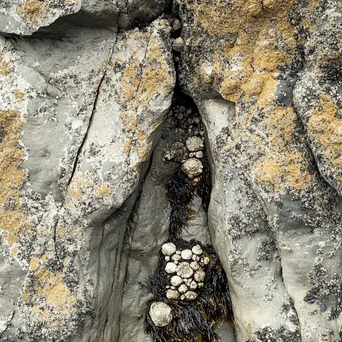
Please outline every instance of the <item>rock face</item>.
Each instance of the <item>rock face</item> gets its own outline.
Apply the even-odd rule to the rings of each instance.
[[[233,0],[131,0],[127,1],[65,0],[3,0],[0,5],[0,341],[55,341],[152,342],[153,338],[145,333],[146,308],[153,297],[146,285],[158,266],[160,253],[170,267],[170,277],[177,277],[178,263],[187,263],[187,269],[196,281],[175,278],[164,290],[176,301],[195,301],[206,277],[201,268],[211,264],[209,258],[201,260],[202,246],[196,243],[177,250],[174,236],[188,242],[194,239],[203,245],[212,242],[227,275],[234,316],[234,329],[226,324],[217,331],[225,342],[263,342],[267,341],[306,342],[337,342],[342,340],[342,200],[342,154],[342,6],[339,0]],[[174,217],[174,208],[181,205],[187,194],[180,189],[178,199],[171,204],[167,187],[174,174],[182,171],[192,188],[200,188],[180,217]],[[163,310],[151,310],[158,326],[178,317],[164,306]],[[188,220],[180,231],[170,232],[169,226]],[[200,187],[204,179],[213,189]],[[197,105],[203,125],[192,101]]]

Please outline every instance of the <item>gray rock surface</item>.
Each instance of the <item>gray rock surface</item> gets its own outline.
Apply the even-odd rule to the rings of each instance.
[[[183,239],[213,244],[227,274],[234,314],[234,328],[226,322],[217,331],[224,342],[340,342],[342,338],[342,217],[341,185],[342,87],[342,8],[339,0],[233,0],[126,0],[2,0],[0,6],[0,342],[50,341],[59,342],[153,342],[144,331],[147,304],[152,297],[147,285],[148,279],[156,270],[161,247],[168,240],[171,209],[165,185],[181,165],[195,186],[208,174],[203,157],[209,156],[213,186],[208,212],[203,208],[200,197],[195,195],[189,206],[190,221],[180,234]],[[205,126],[184,105],[172,104],[173,90],[179,97],[180,89],[195,100]]]
[[[147,23],[155,19],[167,8],[168,0],[130,0],[126,1],[122,0],[117,1],[105,0],[21,0],[14,1],[10,0],[3,0],[0,5],[0,32],[5,33],[25,35],[29,35],[51,24],[60,18],[66,17],[76,23],[83,26],[110,27],[114,29],[124,28],[128,29],[137,21]]]

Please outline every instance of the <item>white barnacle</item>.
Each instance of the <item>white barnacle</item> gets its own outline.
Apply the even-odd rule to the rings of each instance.
[[[203,165],[201,161],[199,159],[195,158],[191,158],[187,160],[182,164],[182,171],[187,174],[189,178],[193,178],[203,173]]]
[[[150,307],[149,314],[154,324],[158,327],[162,327],[166,326],[171,322],[173,318],[172,311],[170,306],[163,302],[153,302]]]
[[[202,247],[200,245],[196,245],[192,247],[192,252],[197,255],[201,255],[203,252]]]
[[[175,273],[177,270],[177,265],[172,262],[168,262],[165,267],[165,269],[166,273],[170,273],[168,274]]]
[[[172,243],[171,242],[163,244],[161,250],[163,255],[168,256],[170,256],[176,252],[176,246]]]
[[[193,275],[193,271],[190,267],[189,263],[187,262],[181,262],[177,267],[177,275],[185,279],[188,278],[189,278]]]
[[[187,291],[184,295],[187,300],[193,300],[197,298],[197,293],[193,291]]]
[[[192,251],[189,249],[185,249],[181,251],[181,258],[185,260],[188,260],[192,258]]]
[[[188,138],[186,142],[186,146],[189,151],[194,152],[198,151],[203,150],[204,146],[204,144],[201,138],[194,136],[189,138]]]
[[[206,275],[204,271],[201,269],[200,269],[196,271],[194,277],[194,279],[198,282],[203,282],[205,278],[205,274]]]

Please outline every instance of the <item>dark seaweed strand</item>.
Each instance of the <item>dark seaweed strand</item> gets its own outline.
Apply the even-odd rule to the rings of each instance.
[[[170,202],[171,208],[169,231],[169,235],[171,240],[172,241],[179,238],[182,228],[187,225],[189,218],[189,205],[193,197],[193,192],[194,190],[187,175],[180,170],[179,170],[174,173],[172,177],[166,186],[167,191],[167,195]]]
[[[197,193],[202,199],[202,205],[205,210],[208,210],[212,188],[211,172],[209,164],[208,159],[207,157],[204,157],[202,162],[203,164],[203,173],[201,177],[201,179],[197,186]]]
[[[205,284],[202,289],[197,289],[198,296],[195,301],[187,302],[183,302],[179,300],[169,300],[165,298],[165,291],[168,280],[165,276],[164,270],[166,262],[161,254],[160,257],[157,271],[149,280],[149,289],[154,294],[154,298],[148,302],[146,314],[145,330],[157,342],[177,342],[181,341],[198,342],[217,342],[219,338],[215,331],[215,327],[221,322],[233,319],[232,311],[227,281],[223,268],[212,246],[210,245],[204,246],[197,241],[193,240],[189,242],[184,240],[179,239],[176,246],[181,249],[188,248],[196,244],[200,244],[204,252],[210,258],[210,264],[205,269],[206,275]],[[149,316],[149,308],[153,301],[162,301],[166,303],[171,307],[173,315],[173,320],[167,327],[156,327]]]

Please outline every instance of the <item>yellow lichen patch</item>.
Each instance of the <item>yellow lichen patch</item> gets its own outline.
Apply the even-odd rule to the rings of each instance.
[[[149,153],[150,144],[147,142],[148,134],[139,129],[138,116],[142,113],[147,110],[149,104],[158,93],[164,93],[173,88],[173,78],[169,73],[169,67],[166,61],[163,51],[153,35],[147,33],[143,33],[143,37],[138,38],[145,39],[147,44],[145,58],[140,61],[137,58],[137,52],[133,50],[130,60],[124,68],[121,83],[122,84],[123,108],[121,112],[121,118],[126,140],[122,152],[129,156],[132,151],[136,152],[140,162],[145,161]]]
[[[28,308],[35,319],[45,324],[50,328],[57,328],[62,324],[63,320],[67,320],[76,313],[75,303],[76,301],[74,297],[65,282],[61,274],[51,272],[43,268],[39,268],[30,276],[30,280],[25,284],[22,299],[28,304]]]
[[[27,237],[33,234],[32,230],[28,223],[27,219],[21,210],[20,195],[20,190],[27,177],[27,173],[20,168],[24,155],[22,148],[18,145],[21,136],[22,124],[19,112],[12,111],[0,111],[0,200],[0,228],[5,239],[10,246],[18,242],[19,236],[23,233]]]
[[[36,26],[38,26],[39,22],[39,20],[45,18],[47,14],[48,8],[47,0],[24,0],[17,10],[19,15],[24,22],[27,22],[32,24]]]
[[[87,197],[91,197],[91,194],[95,194],[97,198],[101,199],[105,204],[110,204],[112,196],[112,191],[109,186],[109,185],[102,181],[98,180],[94,180],[94,176],[90,173],[86,173],[73,178],[71,183],[69,187],[70,201],[66,202],[70,210],[73,206],[73,203],[79,203],[87,199]]]
[[[11,70],[11,67],[9,63],[5,61],[5,59],[0,54],[0,74],[4,75],[5,76],[9,74]]]
[[[297,151],[292,153],[286,151],[278,154],[271,152],[264,157],[261,162],[257,163],[253,172],[254,179],[259,182],[271,184],[277,192],[283,192],[289,189],[295,189],[302,190],[308,188],[312,183],[312,177],[308,171],[308,163],[303,157],[303,155]]]
[[[212,66],[205,65],[205,69],[201,66],[199,76],[202,83],[213,83],[226,100],[236,102],[243,97],[245,101],[253,100],[265,89],[262,99],[258,101],[259,106],[267,106],[274,101],[274,94],[277,84],[278,67],[290,63],[296,54],[295,49],[297,45],[294,29],[291,25],[287,17],[296,3],[296,0],[285,1],[267,1],[262,8],[260,0],[238,0],[229,2],[221,0],[206,0],[193,4],[195,30],[205,29],[211,35],[228,38],[218,42],[214,53]],[[212,75],[208,75],[205,71],[212,68]],[[237,40],[232,43],[230,38],[235,35]]]
[[[342,166],[342,120],[337,116],[338,112],[341,116],[341,112],[330,96],[324,93],[320,98],[320,106],[312,110],[310,114],[310,118],[307,125],[309,135],[313,142],[319,146],[319,154],[321,155],[334,166],[340,169]]]
[[[280,108],[276,106],[272,106],[262,112],[254,111],[248,115],[243,115],[240,119],[239,124],[239,128],[234,134],[236,140],[244,143],[243,155],[243,159],[250,169],[254,181],[263,184],[272,186],[272,192],[281,193],[295,189],[302,190],[309,188],[314,182],[312,175],[308,172],[309,168],[309,161],[307,155],[298,146],[298,142],[295,134],[297,117],[292,108]]]
[[[19,89],[15,89],[13,92],[13,93],[18,101],[21,102],[22,102],[24,97],[24,93],[20,90]]]

